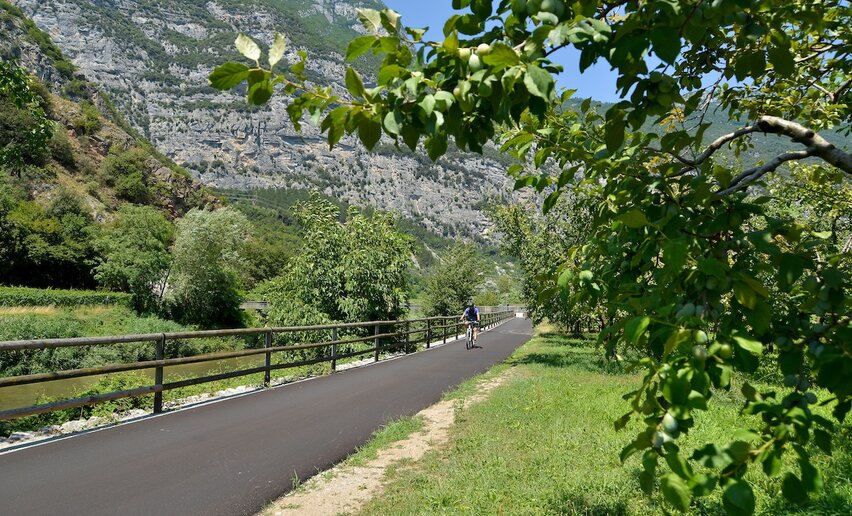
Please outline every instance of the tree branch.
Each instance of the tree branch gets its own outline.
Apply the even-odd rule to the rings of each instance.
[[[798,123],[771,116],[761,116],[757,124],[761,132],[784,135],[796,142],[804,145],[809,149],[813,149],[813,155],[819,157],[848,174],[852,174],[852,155],[845,152],[823,138],[812,130],[805,127]]]
[[[772,160],[762,166],[753,168],[743,172],[732,180],[728,188],[715,193],[716,196],[722,197],[743,189],[749,184],[759,179],[764,175],[775,170],[782,164],[787,161],[804,159],[816,155],[816,149],[808,148],[809,149],[789,152],[776,157]]]
[[[845,91],[847,89],[852,85],[852,77],[850,77],[831,94],[831,101],[836,102]]]

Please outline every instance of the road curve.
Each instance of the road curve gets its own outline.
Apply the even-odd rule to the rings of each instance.
[[[267,502],[291,490],[294,477],[303,480],[341,460],[369,438],[373,431],[390,420],[415,413],[439,400],[442,393],[503,360],[531,337],[531,325],[527,320],[513,319],[479,337],[482,349],[466,350],[462,341],[402,358],[145,419],[0,455],[0,514],[21,515],[56,514],[115,515],[220,515],[255,514]]]

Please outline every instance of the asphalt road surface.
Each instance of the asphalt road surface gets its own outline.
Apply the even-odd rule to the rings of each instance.
[[[463,341],[393,360],[144,419],[106,429],[0,454],[0,515],[59,515],[232,515],[257,513],[265,504],[292,489],[294,477],[303,480],[339,462],[368,440],[375,430],[392,419],[412,415],[439,400],[442,393],[505,359],[532,335],[530,321],[513,319],[479,336],[480,349],[466,350]]]

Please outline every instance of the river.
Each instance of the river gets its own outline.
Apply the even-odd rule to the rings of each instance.
[[[55,398],[73,398],[76,394],[86,390],[94,385],[102,378],[109,375],[93,376],[0,388],[0,410],[5,410],[38,404],[39,397],[44,396]],[[263,365],[265,358],[263,354],[255,356],[240,357],[209,362],[186,364],[166,367],[164,371],[164,382],[174,381],[187,378],[199,377],[226,371],[245,369]],[[154,374],[154,368],[135,372],[144,375],[150,378],[153,384]]]

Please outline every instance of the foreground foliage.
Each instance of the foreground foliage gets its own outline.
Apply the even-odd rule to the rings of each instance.
[[[223,90],[247,82],[249,103],[266,103],[280,83],[283,93],[296,94],[287,110],[297,129],[305,113],[326,132],[331,146],[352,133],[372,149],[384,135],[415,150],[420,140],[433,160],[445,153],[451,137],[460,149],[482,150],[484,143],[500,138],[504,149],[528,164],[509,167],[519,187],[533,187],[544,196],[544,211],[551,210],[564,190],[589,189],[587,208],[592,217],[587,244],[565,247],[565,261],[553,264],[552,284],[540,294],[562,294],[564,303],[600,307],[608,323],[600,337],[611,355],[618,349],[640,349],[643,356],[634,366],[644,371],[641,387],[625,395],[631,410],[616,421],[619,429],[638,417],[644,427],[622,453],[622,460],[643,453],[642,487],[651,494],[658,482],[669,505],[686,512],[696,499],[722,489],[724,509],[731,514],[753,513],[756,499],[745,472],[760,467],[769,478],[783,474],[783,495],[799,504],[824,483],[807,444],[815,442],[822,453],[832,450],[833,433],[852,407],[851,240],[836,227],[824,232],[793,218],[794,212],[768,211],[761,187],[781,165],[818,158],[804,180],[829,189],[844,188],[852,173],[852,156],[816,132],[837,127],[846,134],[852,128],[850,10],[843,0],[705,2],[688,0],[655,3],[545,0],[454,0],[453,6],[467,11],[446,21],[443,42],[422,41],[424,31],[404,27],[395,11],[361,10],[359,17],[369,33],[352,41],[346,56],[351,59],[371,51],[384,56],[372,88],[353,67],[345,71],[349,98],[339,98],[331,90],[306,86],[304,58],[276,72],[284,53],[284,37],[277,36],[262,67],[260,46],[241,34],[236,48],[254,64],[226,63],[212,72],[209,83]],[[688,455],[680,446],[719,389],[729,389],[734,371],[753,372],[766,360],[794,391],[782,393],[745,384],[743,411],[760,419]],[[588,99],[575,107],[567,103],[572,92],[557,94],[554,75],[563,72],[548,57],[566,46],[580,51],[579,71],[604,61],[618,73],[617,87],[624,100],[599,114]],[[778,135],[788,142],[786,151],[762,163],[732,163],[716,156],[718,149],[730,144],[739,158],[759,132]],[[702,138],[709,125],[702,114],[717,107],[731,119],[747,119],[749,124],[706,145]],[[649,120],[664,124],[663,136],[645,129]],[[831,407],[833,421],[813,410],[819,404]],[[792,461],[796,471],[783,470]]]

